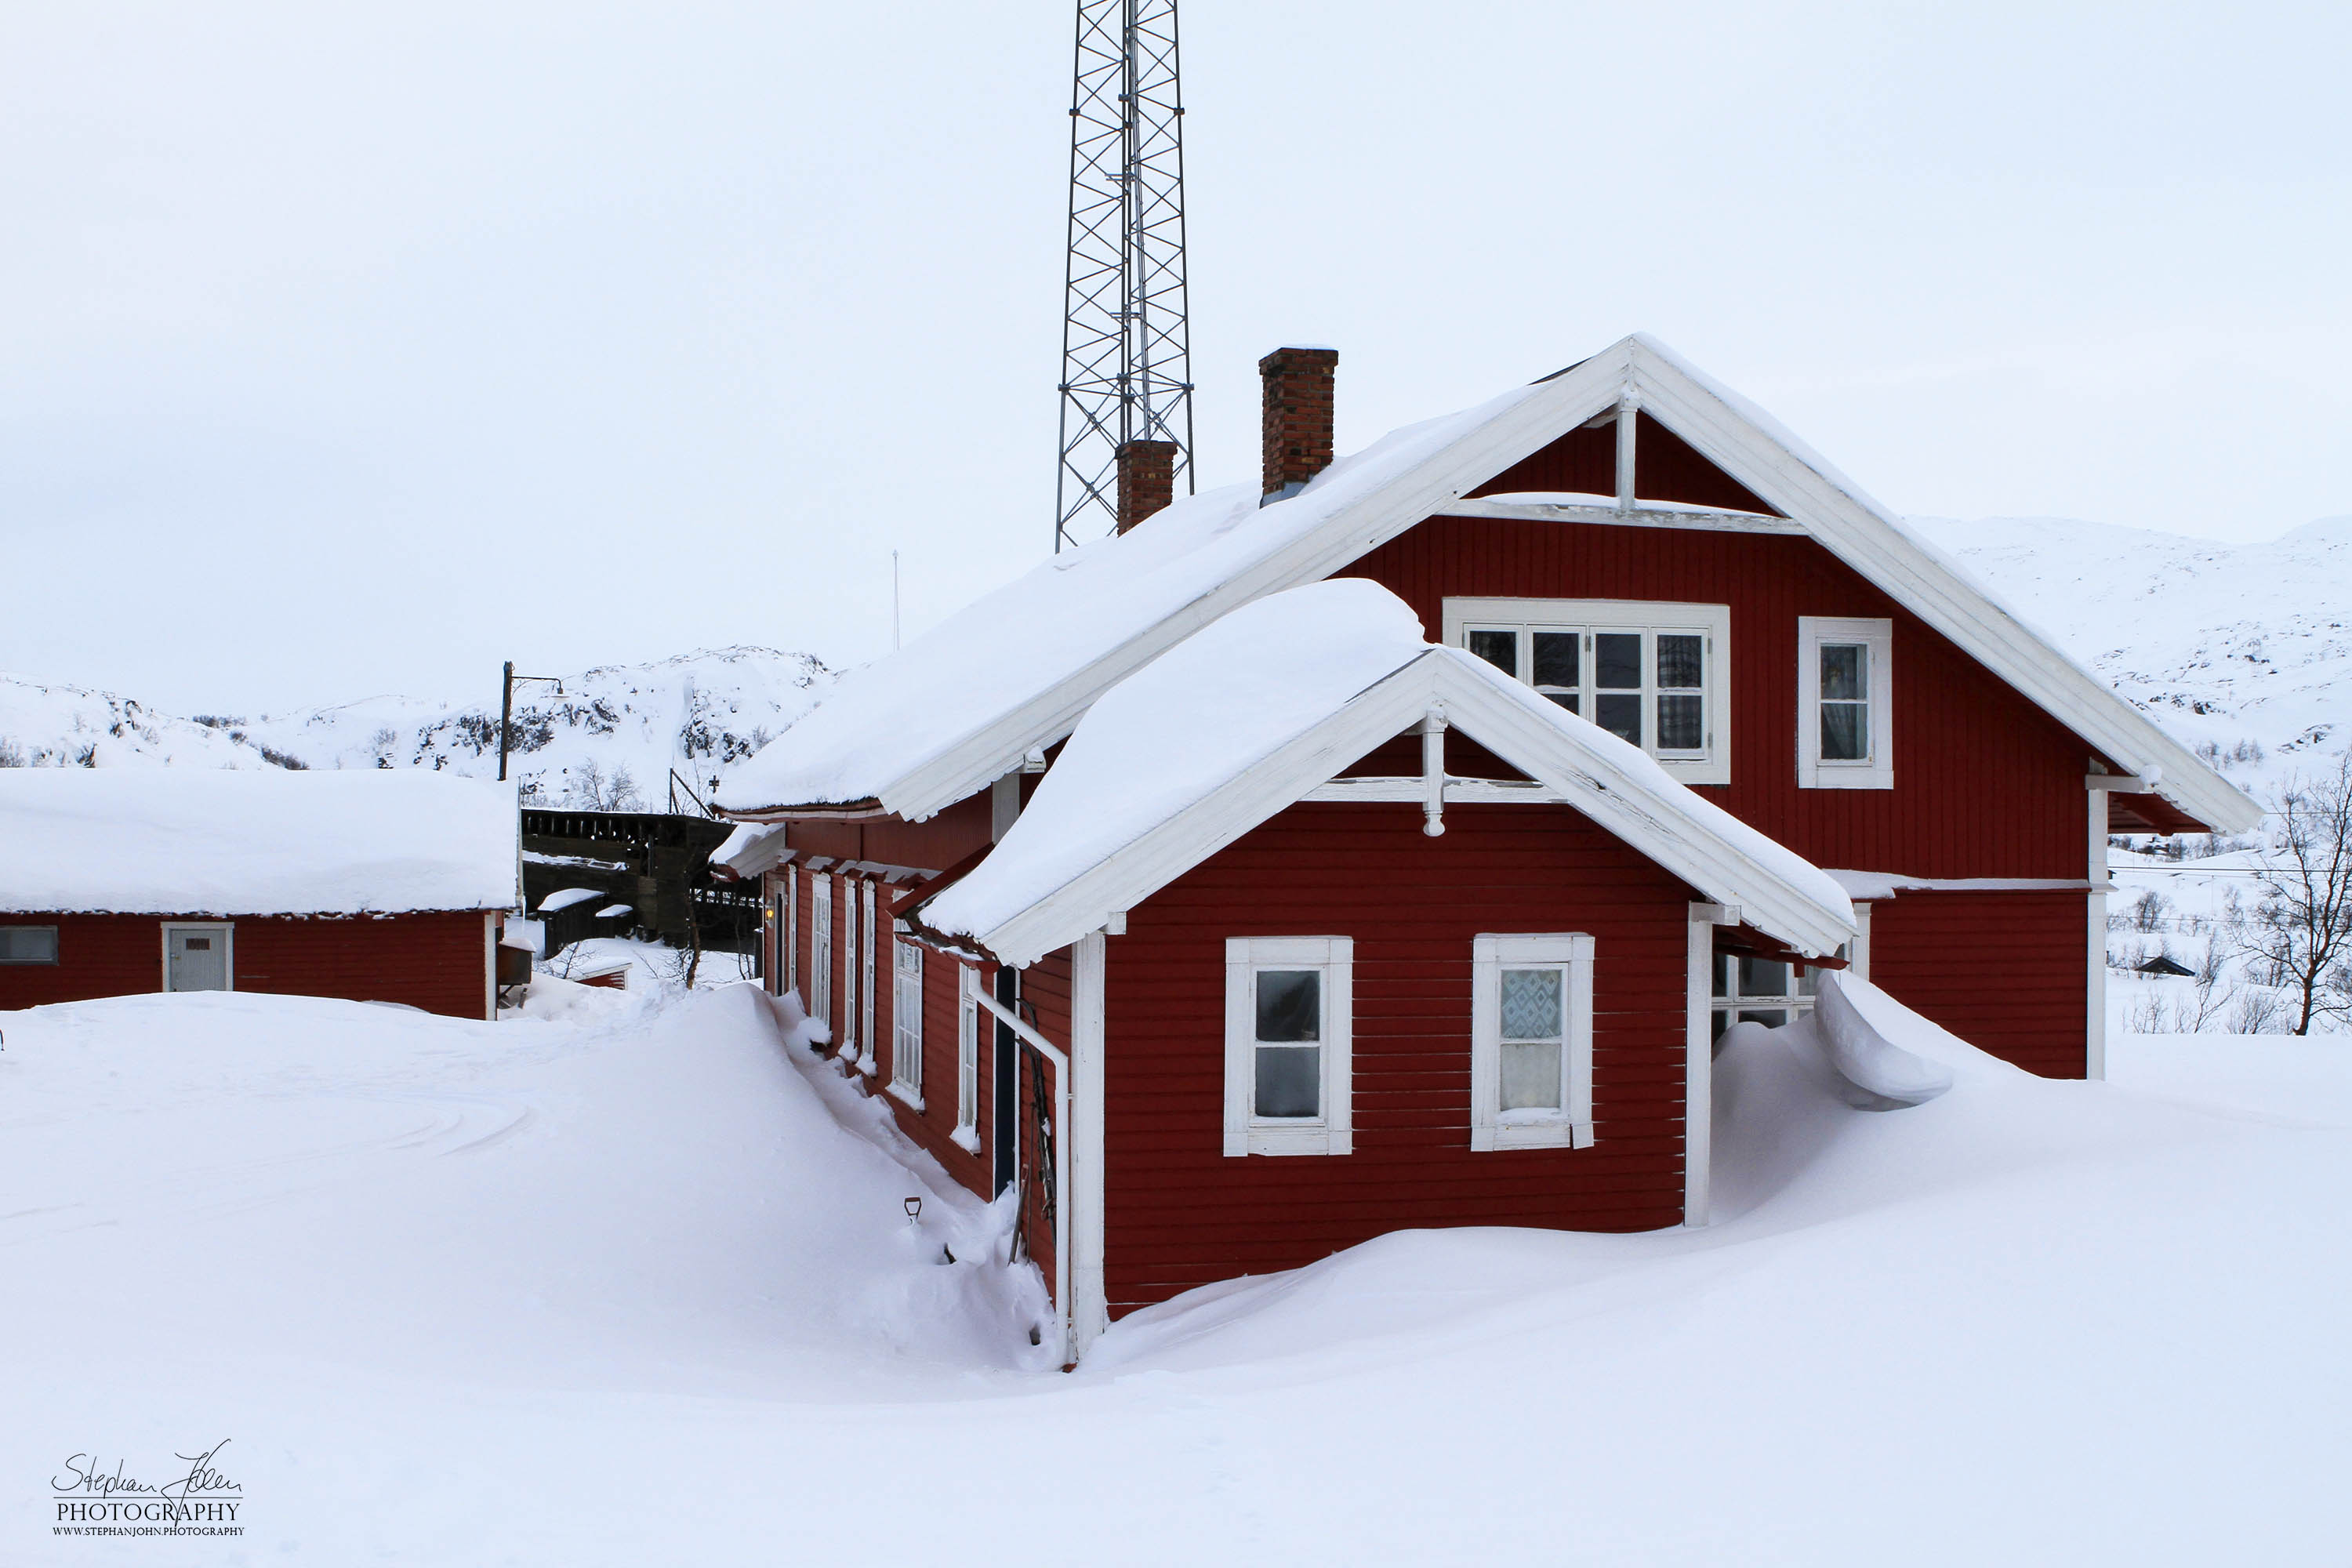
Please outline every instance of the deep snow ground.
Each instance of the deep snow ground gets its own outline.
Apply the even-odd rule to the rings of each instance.
[[[563,1563],[1416,1562],[1802,1563],[2335,1562],[2352,1554],[2338,1518],[2352,1355],[2341,1329],[2352,1271],[2352,1054],[2321,1041],[2119,1040],[2111,1086],[2042,1084],[1954,1047],[1958,1086],[1929,1106],[1876,1116],[1844,1110],[1774,1046],[1724,1058],[1718,1224],[1705,1231],[1611,1237],[1482,1230],[1399,1235],[1308,1268],[1129,1319],[1074,1376],[1030,1369],[1017,1275],[934,1261],[941,1237],[978,1257],[989,1215],[892,1160],[843,1085],[783,1056],[755,994],[742,987],[668,1002],[608,993],[548,1019],[472,1025],[371,1006],[256,996],[142,997],[0,1016],[0,1562]],[[245,1485],[243,1539],[123,1541],[52,1537],[48,1481],[79,1451],[144,1475],[226,1436],[220,1467]],[[899,1205],[924,1192],[921,1231]]]

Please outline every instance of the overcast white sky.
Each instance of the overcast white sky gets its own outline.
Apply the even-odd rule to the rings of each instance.
[[[888,551],[903,549],[910,630],[1044,555],[1050,545],[1071,23],[1068,0],[968,4],[56,5],[14,0],[0,15],[0,526],[7,541],[0,670],[119,689],[175,710],[278,708],[391,691],[493,699],[499,659],[550,671],[749,641],[860,661],[888,645]],[[2352,509],[2352,6],[1690,5],[1190,0],[1183,15],[1194,344],[1203,483],[1255,476],[1255,357],[1286,340],[1339,347],[1341,447],[1527,380],[1643,328],[1763,403],[1895,509],[1949,515],[2058,514],[2247,539]]]

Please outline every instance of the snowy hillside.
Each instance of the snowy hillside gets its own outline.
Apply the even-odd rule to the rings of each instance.
[[[2233,781],[2259,795],[2286,773],[2343,748],[2352,731],[2352,516],[2307,523],[2272,542],[2235,545],[2147,531],[2059,519],[1910,520],[1913,525],[1958,558],[2016,611],[2153,714],[2175,736],[2213,756]]]
[[[810,708],[834,673],[811,655],[739,646],[634,666],[608,666],[562,678],[561,693],[542,683],[517,687],[515,753],[509,767],[527,795],[562,805],[663,808],[672,769],[707,796],[712,778],[755,751]],[[171,763],[183,766],[417,767],[495,777],[498,710],[494,687],[483,701],[458,703],[392,696],[280,715],[169,717],[121,696],[0,677],[0,765]]]
[[[168,764],[221,768],[285,765],[286,758],[271,756],[244,730],[207,720],[199,721],[160,713],[130,698],[71,686],[43,685],[0,674],[0,766]]]

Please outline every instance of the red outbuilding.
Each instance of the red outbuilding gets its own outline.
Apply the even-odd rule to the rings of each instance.
[[[1651,340],[1637,335],[1549,377],[1331,460],[1332,352],[1286,348],[1261,362],[1270,412],[1261,482],[1183,499],[1040,567],[839,686],[728,782],[719,804],[742,825],[715,862],[767,889],[772,989],[797,992],[841,1060],[892,1100],[900,1126],[982,1194],[1021,1184],[1022,1237],[1053,1289],[1073,1358],[1112,1316],[1212,1280],[1293,1267],[1399,1226],[1499,1223],[1616,1231],[1706,1221],[1711,1044],[1730,1023],[1801,1020],[1842,969],[1994,1054],[2052,1077],[2102,1073],[2106,834],[2246,829],[2259,809],[1776,423]],[[1165,451],[1139,442],[1121,478],[1148,497]]]
[[[0,1009],[158,991],[242,990],[387,1002],[459,1017],[495,1018],[494,962],[499,921],[515,900],[519,818],[511,787],[429,773],[183,769],[163,768],[0,770]]]

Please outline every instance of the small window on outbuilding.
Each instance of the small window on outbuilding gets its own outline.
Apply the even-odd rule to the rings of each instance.
[[[0,925],[0,964],[57,964],[59,961],[58,927],[52,925]]]

